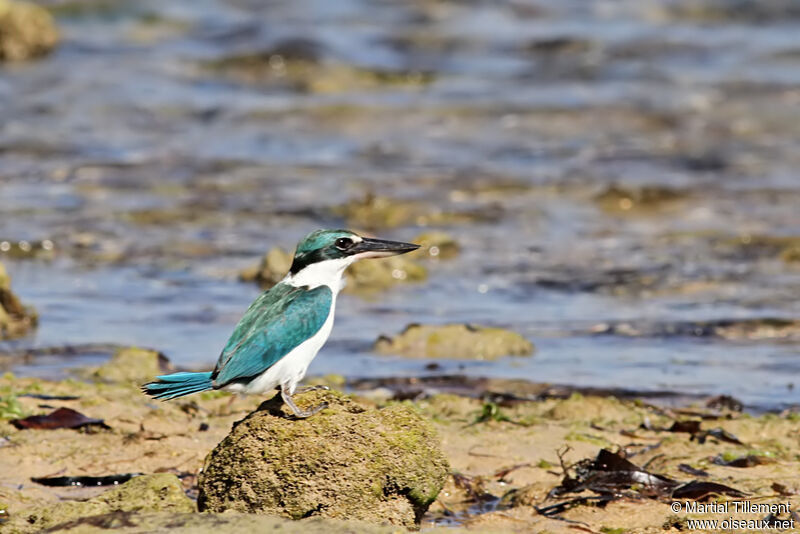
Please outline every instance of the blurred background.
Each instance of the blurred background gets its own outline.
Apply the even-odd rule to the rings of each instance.
[[[774,410],[800,403],[795,378],[800,368],[800,6],[797,0],[439,1],[87,0],[58,0],[29,4],[0,0],[0,260],[11,280],[0,270],[0,371],[61,378],[73,367],[101,362],[115,346],[136,345],[160,350],[180,367],[210,368],[247,304],[285,268],[285,255],[305,233],[320,227],[346,227],[388,238],[424,241],[426,249],[386,268],[360,272],[340,299],[336,328],[308,373],[368,377],[462,374],[574,385],[736,396],[751,408]],[[461,357],[411,358],[375,350],[378,335],[396,336],[408,324],[463,323],[499,327],[519,333],[536,346],[535,354],[486,360]]]

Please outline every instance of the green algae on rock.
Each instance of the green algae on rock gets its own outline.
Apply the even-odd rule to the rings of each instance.
[[[162,473],[137,477],[94,498],[84,501],[66,501],[23,510],[12,515],[6,527],[10,533],[19,533],[36,532],[71,520],[116,512],[156,512],[189,513],[195,511],[194,503],[186,496],[179,479],[173,474]]]
[[[579,393],[574,393],[567,398],[556,400],[554,405],[542,414],[545,419],[560,421],[568,421],[572,423],[583,423],[587,424],[601,422],[608,424],[625,421],[631,424],[640,422],[643,416],[638,408],[633,403],[620,401],[617,397],[604,397],[592,395],[583,395]]]
[[[319,42],[303,38],[291,38],[280,41],[270,48],[246,53],[229,55],[219,59],[202,63],[199,67],[242,83],[285,87],[302,93],[338,93],[359,89],[363,90],[390,87],[421,89],[433,82],[435,77],[432,73],[415,70],[365,68],[330,60],[324,57],[325,49]]]
[[[717,251],[730,254],[735,257],[745,259],[776,258],[786,263],[800,262],[800,235],[777,235],[743,234],[738,236],[723,238],[712,244]]]
[[[98,368],[88,370],[88,377],[92,379],[107,382],[127,382],[142,383],[149,380],[158,375],[170,370],[171,366],[163,355],[156,351],[132,347],[121,349],[115,352],[110,360]]]
[[[333,214],[345,218],[349,226],[371,230],[391,228],[407,225],[423,226],[453,224],[498,219],[498,214],[495,209],[477,209],[470,211],[447,211],[434,204],[418,200],[400,199],[368,194],[361,198],[354,199],[333,209]]]
[[[24,409],[19,402],[18,398],[12,394],[0,396],[0,420],[21,419],[27,415]]]
[[[37,5],[27,2],[19,2],[8,0],[0,0],[0,61],[22,61],[41,56],[47,53],[57,44],[59,37],[57,29],[53,18],[47,10]]]
[[[786,247],[781,251],[780,259],[786,263],[796,263],[800,264],[800,242]]]
[[[499,328],[481,327],[463,324],[429,325],[410,324],[398,335],[393,337],[381,336],[374,344],[374,351],[384,354],[400,354],[407,357],[420,358],[438,358],[461,359],[494,360],[504,356],[530,356],[534,350],[533,344],[518,333]]]
[[[334,209],[334,213],[345,218],[350,225],[371,229],[391,228],[415,222],[424,216],[425,211],[423,203],[411,201],[406,201],[368,194],[362,198],[353,200]]]
[[[282,410],[282,403],[278,395],[236,424],[231,432],[208,456],[198,482],[200,491],[198,505],[201,511],[217,512],[232,511],[279,515],[295,519],[316,516],[400,525],[414,527],[443,487],[450,468],[432,425],[410,404],[393,404],[381,409],[367,407],[337,392],[316,392],[299,396],[298,403],[305,407],[324,401],[330,406],[313,417],[301,420],[290,419]]]
[[[393,256],[379,261],[359,262],[352,265],[347,272],[347,285],[344,289],[357,293],[368,293],[387,289],[397,284],[421,282],[427,279],[427,269],[412,259],[404,256]]]
[[[240,272],[239,279],[243,281],[250,282],[255,281],[262,289],[267,289],[278,283],[286,274],[290,269],[292,262],[292,253],[280,248],[273,248],[262,257],[258,266],[248,268]]]
[[[11,281],[2,263],[0,263],[0,339],[13,338],[22,336],[26,334],[37,325],[38,317],[35,311],[31,308],[22,304],[19,299],[11,290],[10,285]]]
[[[35,241],[22,240],[0,239],[0,257],[5,257],[15,259],[33,259],[52,260],[55,254],[55,247],[54,242],[48,239]]]
[[[431,231],[419,234],[411,241],[421,246],[420,250],[411,254],[414,254],[437,259],[451,259],[460,254],[460,245],[454,238],[445,232],[437,231]]]
[[[395,284],[425,281],[427,277],[427,269],[412,259],[401,256],[394,256],[380,261],[368,262],[358,262],[349,267],[346,273],[346,282],[345,291],[353,293],[368,293],[387,289]],[[278,283],[287,273],[292,263],[292,254],[281,248],[274,248],[265,254],[257,268],[250,268],[241,272],[239,278],[243,281],[255,281],[261,288],[266,289]]]
[[[688,192],[660,186],[651,186],[631,187],[619,185],[612,185],[596,196],[595,200],[602,209],[612,214],[649,214],[667,210],[675,206],[679,202],[688,198]]]

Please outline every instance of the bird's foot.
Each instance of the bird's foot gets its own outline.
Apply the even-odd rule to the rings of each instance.
[[[318,413],[328,407],[328,403],[324,402],[314,407],[307,410],[300,409],[294,402],[291,395],[283,387],[281,390],[281,395],[284,402],[290,409],[296,418],[301,419],[310,417]]]
[[[328,403],[324,402],[316,406],[307,410],[299,410],[294,412],[295,417],[301,419],[310,417],[318,413],[328,407]]]
[[[294,393],[295,395],[300,394],[316,391],[329,391],[331,387],[324,385],[316,385],[312,386],[304,386],[296,389]]]

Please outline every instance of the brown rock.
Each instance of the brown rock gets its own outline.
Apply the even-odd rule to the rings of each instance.
[[[441,451],[439,441],[430,423],[410,404],[396,404],[380,409],[365,407],[338,392],[307,393],[296,398],[303,408],[326,401],[330,407],[307,419],[294,420],[282,413],[280,396],[263,404],[260,408],[235,425],[231,433],[208,455],[199,481],[200,493],[198,503],[200,510],[214,512],[233,511],[277,515],[297,519],[314,516],[411,526],[416,524],[441,490],[449,470],[448,462]]]
[[[57,44],[59,37],[57,29],[53,18],[47,10],[37,5],[31,3],[6,0],[0,0],[0,60],[11,61],[19,61],[26,60],[46,54]]]
[[[0,263],[0,339],[19,337],[25,335],[30,330],[36,326],[38,318],[34,310],[23,305],[18,298],[11,290],[10,283],[10,279],[2,263]]]
[[[406,357],[419,358],[439,358],[493,360],[507,355],[526,356],[531,355],[534,349],[533,344],[521,335],[514,332],[498,328],[479,327],[465,324],[427,325],[410,324],[403,332],[391,338],[382,335],[376,342],[374,348],[377,352],[387,354],[401,354]]]

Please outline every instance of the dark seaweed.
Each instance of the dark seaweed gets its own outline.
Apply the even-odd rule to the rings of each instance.
[[[137,476],[143,475],[141,473],[127,473],[123,474],[119,474],[103,476],[71,476],[49,477],[34,477],[30,479],[37,484],[52,487],[85,486],[104,486],[115,485],[124,483]]]
[[[678,464],[678,468],[680,471],[696,477],[706,478],[706,477],[710,476],[709,473],[703,470],[694,468],[687,464]]]
[[[547,498],[555,498],[588,490],[599,495],[599,497],[579,496],[550,505],[535,507],[538,513],[554,518],[571,507],[592,502],[602,504],[622,498],[651,498],[664,500],[685,499],[703,500],[715,495],[727,495],[735,497],[745,497],[745,493],[725,485],[711,482],[692,481],[684,483],[662,475],[651,473],[631,462],[619,453],[614,453],[606,449],[601,449],[596,458],[582,460],[570,466],[562,464],[563,478],[561,484],[550,491]],[[707,473],[686,466],[681,470],[685,472],[690,471],[697,476],[707,476]]]
[[[19,394],[18,397],[24,397],[42,400],[67,401],[75,400],[79,400],[81,398],[79,396],[59,395],[35,394],[31,393]]]
[[[768,459],[762,456],[754,455],[748,455],[730,460],[725,460],[720,454],[713,459],[714,464],[728,467],[747,468],[769,463]]]
[[[49,429],[70,428],[75,429],[94,426],[109,430],[111,428],[101,419],[90,418],[81,413],[69,408],[61,407],[47,415],[40,415],[30,416],[23,419],[14,419],[9,422],[18,429]]]
[[[691,481],[674,489],[670,498],[677,499],[706,500],[717,495],[727,495],[733,497],[740,498],[747,497],[746,493],[740,491],[725,485],[711,482],[699,481]]]

